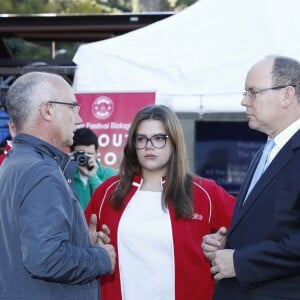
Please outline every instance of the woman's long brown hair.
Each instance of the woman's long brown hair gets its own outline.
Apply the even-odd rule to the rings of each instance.
[[[165,125],[166,133],[169,137],[173,145],[173,151],[171,155],[167,169],[166,180],[163,187],[162,200],[163,208],[170,202],[175,210],[176,217],[190,218],[193,213],[192,188],[192,178],[188,171],[188,165],[183,131],[179,120],[175,113],[165,105],[151,105],[140,110],[135,117],[129,130],[127,141],[125,146],[122,160],[119,171],[120,175],[120,182],[117,188],[111,196],[111,204],[116,209],[121,208],[125,197],[131,187],[134,175],[141,174],[141,167],[138,160],[133,142],[138,127],[141,121],[148,120],[156,120],[160,121]]]

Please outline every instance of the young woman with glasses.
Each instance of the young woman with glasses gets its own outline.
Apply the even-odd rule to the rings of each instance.
[[[117,248],[117,261],[115,274],[105,276],[100,278],[102,299],[152,300],[156,299],[167,300],[175,299],[182,300],[211,299],[214,285],[214,281],[210,271],[209,261],[202,255],[201,244],[203,235],[214,231],[220,226],[229,227],[235,199],[213,181],[189,174],[183,131],[179,119],[168,107],[160,105],[152,105],[144,108],[137,113],[130,128],[118,176],[108,179],[96,190],[85,212],[88,223],[94,213],[97,217],[97,226],[100,231],[104,224],[108,226],[110,242]]]

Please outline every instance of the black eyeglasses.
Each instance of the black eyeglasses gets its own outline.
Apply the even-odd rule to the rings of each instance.
[[[265,88],[256,90],[247,90],[243,92],[243,96],[246,97],[250,97],[248,98],[252,99],[256,98],[256,95],[263,92],[271,90],[275,90],[284,88],[290,86],[294,87],[295,89],[296,85],[283,85],[281,86],[277,86],[269,88]]]
[[[80,104],[76,102],[69,102],[53,101],[48,101],[48,103],[58,104],[71,106],[75,113],[79,113],[79,109],[80,111],[81,104]]]
[[[144,135],[136,135],[133,140],[133,144],[136,149],[144,149],[148,143],[150,141],[153,147],[157,149],[161,149],[162,148],[166,145],[166,141],[169,136],[167,135],[160,134],[156,134],[149,138],[148,138]]]

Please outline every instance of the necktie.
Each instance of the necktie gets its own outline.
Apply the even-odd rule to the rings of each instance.
[[[261,176],[267,167],[269,162],[269,155],[271,151],[275,145],[274,140],[270,139],[269,139],[264,148],[263,151],[262,155],[257,166],[251,182],[249,186],[247,194],[245,198],[245,202],[249,194],[255,185],[258,180]]]

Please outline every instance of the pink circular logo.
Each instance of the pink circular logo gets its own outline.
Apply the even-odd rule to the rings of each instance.
[[[110,98],[106,96],[102,96],[97,98],[96,99],[93,103],[92,107],[92,111],[94,115],[97,119],[103,120],[108,118],[112,115],[114,108],[114,104],[111,98]]]

